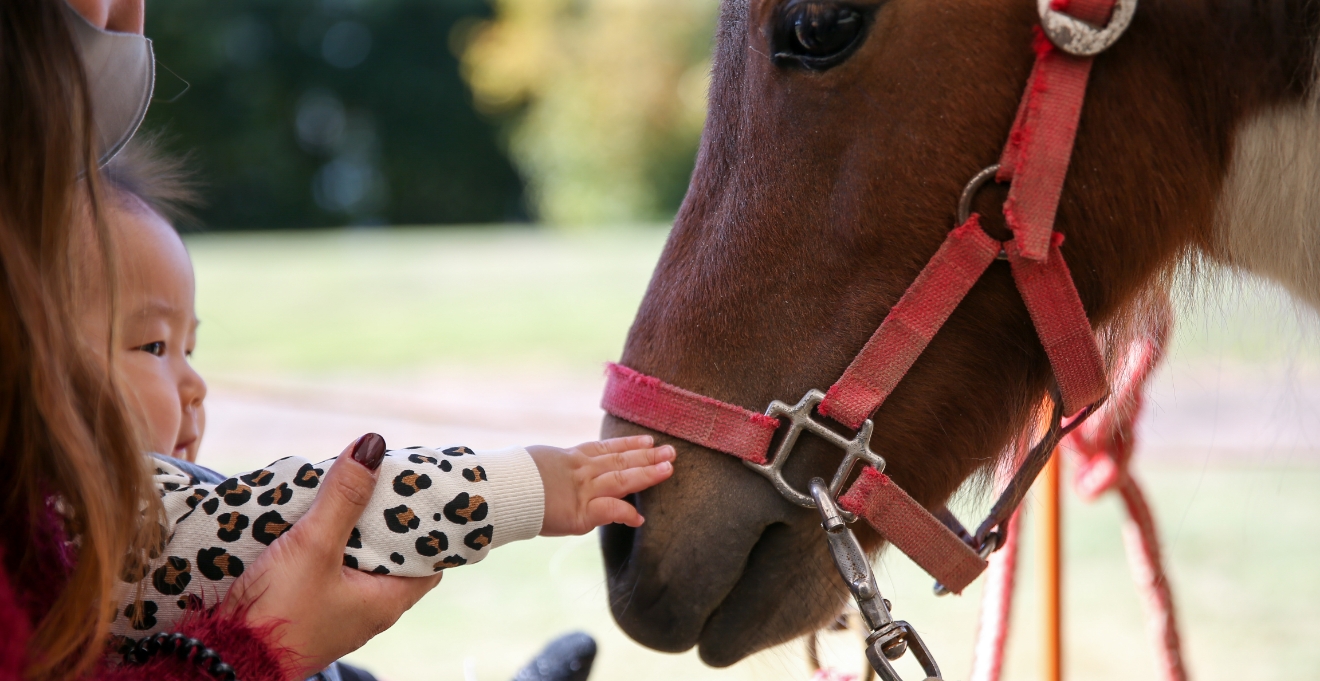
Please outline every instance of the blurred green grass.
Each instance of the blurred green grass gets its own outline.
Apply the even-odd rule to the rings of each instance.
[[[598,370],[601,362],[617,357],[667,232],[661,227],[619,228],[584,235],[513,226],[505,229],[409,228],[270,233],[197,234],[186,238],[198,275],[198,309],[202,324],[196,363],[202,371],[318,373],[347,370],[400,371],[439,365],[474,364],[526,364]]]
[[[601,362],[616,358],[668,232],[663,226],[630,227],[584,232],[559,231],[520,226],[501,228],[411,228],[200,234],[186,238],[198,272],[198,309],[204,325],[196,361],[203,371],[319,373],[355,370],[395,372],[435,366],[521,364],[596,371]],[[1181,288],[1176,350],[1186,359],[1212,358],[1246,362],[1320,358],[1313,315],[1295,309],[1284,294],[1269,285],[1219,274]]]
[[[196,363],[207,377],[224,374],[398,376],[438,367],[490,365],[598,374],[601,362],[616,358],[665,238],[664,228],[634,228],[583,234],[512,227],[504,229],[417,229],[193,235],[186,239],[196,262],[202,334]],[[1288,681],[1314,678],[1320,663],[1320,581],[1313,579],[1320,562],[1320,469],[1310,464],[1265,468],[1208,459],[1194,463],[1144,462],[1141,467],[1164,533],[1194,679]],[[595,680],[806,679],[800,642],[765,652],[728,670],[706,669],[692,654],[666,655],[648,651],[627,640],[607,614],[602,567],[593,538],[535,539],[501,549],[480,565],[450,572],[438,590],[351,658],[395,681],[506,679],[548,639],[575,628],[591,632],[602,643]],[[1121,546],[1119,508],[1111,499],[1087,506],[1070,499],[1066,508],[1068,667],[1072,679],[1157,678]],[[1269,286],[1219,275],[1184,295],[1171,361],[1194,365],[1308,364],[1319,358],[1313,319]],[[935,599],[927,578],[898,553],[881,558],[882,588],[930,643],[951,679],[967,678],[979,587],[960,599]],[[1033,566],[1028,554],[1005,679],[1036,680]],[[845,640],[844,661],[857,657]]]
[[[1141,470],[1160,520],[1192,678],[1201,681],[1300,681],[1314,679],[1319,666],[1320,582],[1314,578],[1320,550],[1313,538],[1320,521],[1320,470],[1308,468],[1245,469],[1221,466],[1202,470],[1148,465]],[[610,620],[595,537],[539,539],[502,548],[476,567],[448,572],[440,587],[392,629],[349,658],[397,680],[464,679],[465,663],[481,681],[506,680],[550,638],[575,628],[591,633],[601,644],[593,679],[597,681],[694,679],[806,681],[809,676],[801,640],[767,651],[724,671],[703,667],[693,654],[669,655],[645,651],[627,639]],[[1159,679],[1140,604],[1129,577],[1120,531],[1123,511],[1115,498],[1086,505],[1069,496],[1066,503],[1065,605],[1066,677],[1077,680]],[[959,597],[937,598],[930,592],[931,579],[899,553],[887,551],[878,564],[882,592],[895,603],[895,615],[915,624],[951,680],[968,678],[981,582]],[[1034,588],[1036,561],[1028,528],[1004,680],[1039,680],[1039,602]],[[861,641],[832,637],[834,657],[845,671],[857,668]]]

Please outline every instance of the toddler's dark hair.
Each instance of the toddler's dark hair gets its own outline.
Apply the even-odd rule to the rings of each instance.
[[[187,166],[186,158],[171,156],[162,151],[159,137],[139,133],[100,171],[110,192],[134,197],[177,228],[180,221],[194,222],[192,210],[200,204],[197,180]]]

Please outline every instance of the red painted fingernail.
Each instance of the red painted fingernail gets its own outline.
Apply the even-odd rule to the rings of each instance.
[[[355,444],[351,454],[353,459],[370,470],[376,470],[380,465],[386,451],[386,444],[383,437],[375,433],[368,433],[361,437]]]

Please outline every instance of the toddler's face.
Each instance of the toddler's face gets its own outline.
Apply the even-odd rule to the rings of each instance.
[[[197,321],[194,304],[194,275],[190,257],[172,225],[130,196],[122,201],[108,201],[107,221],[116,238],[119,286],[114,353],[114,363],[120,384],[145,433],[151,451],[194,461],[205,426],[203,403],[207,390],[205,382],[189,363],[196,340]]]

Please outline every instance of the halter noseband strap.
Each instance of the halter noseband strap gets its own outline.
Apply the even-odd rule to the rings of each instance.
[[[1089,53],[1053,33],[1061,13],[1102,27],[1109,18],[1116,0],[1040,0],[1048,34],[1037,27],[1034,45],[1036,60],[995,178],[1012,184],[1003,211],[1015,238],[1002,243],[988,236],[973,213],[952,231],[838,381],[823,395],[813,390],[794,407],[775,401],[764,415],[677,387],[618,364],[609,364],[602,408],[617,417],[742,459],[771,480],[791,502],[815,508],[810,498],[787,485],[780,473],[798,435],[803,429],[822,435],[849,452],[830,492],[836,495],[858,459],[870,463],[838,500],[843,510],[860,517],[951,591],[960,592],[986,568],[985,556],[1000,543],[992,531],[1011,514],[1063,435],[1084,420],[1109,393],[1100,350],[1062,253],[1063,236],[1053,228],[1096,46],[1083,40]],[[869,451],[870,417],[884,402],[978,279],[996,259],[1006,259],[1051,365],[1057,386],[1055,413],[1046,436],[1033,449],[974,536],[966,532],[944,509],[938,519],[884,474],[884,459]],[[812,409],[859,432],[849,441],[812,419]],[[1119,0],[1113,23],[1129,19],[1136,0]],[[790,423],[773,459],[767,454],[781,422],[777,415]],[[990,173],[984,171],[967,189],[972,193]],[[1108,44],[1117,38],[1094,29]]]

